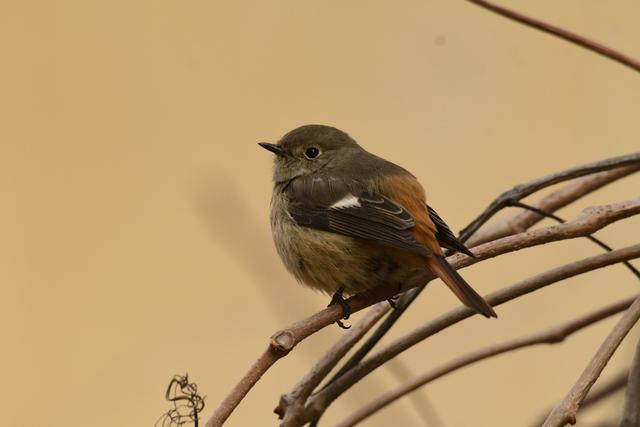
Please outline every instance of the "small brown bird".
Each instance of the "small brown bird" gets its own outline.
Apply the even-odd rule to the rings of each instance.
[[[274,186],[271,204],[271,227],[276,248],[285,266],[301,283],[333,295],[332,302],[342,305],[346,319],[350,311],[343,298],[343,294],[351,295],[383,286],[397,289],[427,270],[437,274],[463,303],[486,317],[498,317],[493,309],[446,261],[441,246],[474,256],[454,235],[446,224],[426,202],[425,192],[415,177],[403,168],[367,152],[342,130],[323,125],[306,125],[290,131],[276,144],[261,142],[260,146],[276,154],[274,172]]]

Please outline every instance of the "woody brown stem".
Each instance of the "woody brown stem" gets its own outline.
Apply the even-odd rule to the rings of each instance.
[[[546,212],[552,213],[589,194],[605,186],[640,170],[640,163],[633,165],[614,169],[593,174],[573,180],[561,188],[544,197],[540,200],[529,205]],[[473,247],[483,243],[525,231],[542,220],[544,216],[534,212],[524,210],[505,217],[497,221],[490,222],[483,226],[468,239],[467,246]]]
[[[466,0],[493,12],[512,20],[555,36],[615,61],[632,69],[640,72],[640,61],[607,46],[580,35],[548,23],[541,20],[530,17],[501,6],[499,6],[485,0]]]
[[[372,307],[360,321],[351,327],[330,349],[311,370],[308,374],[303,377],[290,392],[282,396],[279,404],[274,411],[277,414],[283,419],[283,424],[294,423],[299,423],[300,419],[304,417],[304,403],[313,391],[346,353],[389,309],[388,303],[381,302]]]
[[[351,427],[400,398],[437,379],[461,368],[493,356],[530,346],[545,344],[558,344],[574,333],[592,324],[625,310],[632,304],[636,297],[634,296],[605,307],[561,325],[555,326],[543,331],[525,336],[512,339],[476,350],[454,359],[424,373],[410,380],[393,390],[385,393],[364,406],[353,412],[344,420],[338,423],[336,427]]]
[[[640,425],[640,339],[636,346],[635,354],[627,380],[627,386],[625,396],[625,404],[620,427],[636,427]]]
[[[582,410],[598,403],[619,391],[625,388],[629,374],[627,370],[623,370],[612,377],[608,379],[600,381],[585,399],[581,405]],[[544,416],[538,418],[535,422],[531,424],[531,427],[538,427],[542,425],[547,417],[547,416],[551,411],[551,409],[544,412]]]
[[[474,220],[466,228],[461,231],[460,240],[465,242],[484,224],[499,211],[505,207],[509,206],[513,200],[519,200],[540,190],[549,186],[575,178],[606,170],[610,170],[619,167],[640,164],[640,153],[634,153],[628,155],[622,156],[584,165],[553,174],[516,186],[510,190],[503,193],[496,199]]]
[[[581,403],[626,335],[640,318],[640,296],[634,302],[626,311],[624,315],[604,341],[577,381],[565,397],[553,410],[543,425],[543,427],[562,427],[568,423],[575,424],[577,412]]]

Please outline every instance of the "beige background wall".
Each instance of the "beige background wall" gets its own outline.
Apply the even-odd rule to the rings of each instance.
[[[566,167],[639,150],[640,76],[617,64],[495,16],[463,1],[128,1],[5,1],[0,7],[0,250],[1,424],[7,426],[150,426],[169,405],[163,401],[164,388],[173,374],[188,371],[206,396],[210,412],[264,347],[268,336],[274,331],[325,306],[327,298],[298,286],[282,267],[271,244],[268,222],[271,158],[255,142],[274,141],[287,130],[305,123],[328,123],[347,130],[367,148],[412,170],[427,187],[429,200],[457,231],[499,193],[514,184]],[[439,380],[417,395],[430,400],[447,426],[526,426],[566,391],[612,325],[612,319],[579,334],[560,347],[527,350],[491,360]],[[471,348],[544,327],[637,291],[637,282],[620,266],[565,282],[499,309],[500,321],[473,319],[403,354],[401,362],[417,373]],[[513,6],[585,34],[639,57],[638,1],[509,1]],[[343,331],[330,327],[303,344],[264,378],[229,421],[230,426],[276,425],[272,411],[280,393],[290,387]],[[517,253],[464,271],[468,280],[484,294],[521,278],[599,251],[588,242],[573,241]],[[327,414],[327,425],[397,382],[393,370],[383,369],[346,394]],[[396,334],[458,304],[443,286],[435,284],[426,293],[396,329]],[[569,218],[585,206],[638,197],[640,175],[617,183],[561,213]],[[368,426],[423,425],[408,399],[364,424]],[[615,247],[638,243],[639,218],[604,229],[600,236]],[[629,363],[638,328],[605,372],[613,374]],[[584,412],[584,425],[618,411],[621,401],[614,399],[596,411]]]

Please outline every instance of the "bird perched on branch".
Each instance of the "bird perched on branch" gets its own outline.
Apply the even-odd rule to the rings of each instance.
[[[399,289],[413,278],[430,271],[440,277],[463,303],[486,317],[498,317],[493,309],[446,261],[441,246],[474,256],[454,235],[446,224],[426,202],[425,192],[415,177],[405,169],[368,152],[346,133],[333,127],[321,125],[306,125],[290,131],[277,144],[262,142],[258,144],[275,154],[274,183],[270,214],[273,237],[277,251],[286,267],[300,282],[333,296],[331,304],[341,304],[345,320],[350,314],[343,295],[352,295],[383,286]]]

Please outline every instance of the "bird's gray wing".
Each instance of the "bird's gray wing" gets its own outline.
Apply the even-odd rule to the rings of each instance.
[[[288,212],[298,225],[348,236],[387,246],[410,251],[425,255],[432,253],[415,239],[412,230],[415,225],[415,220],[409,212],[399,204],[384,196],[361,190],[356,182],[346,182],[329,177],[305,177],[294,180],[285,190],[289,201]]]

